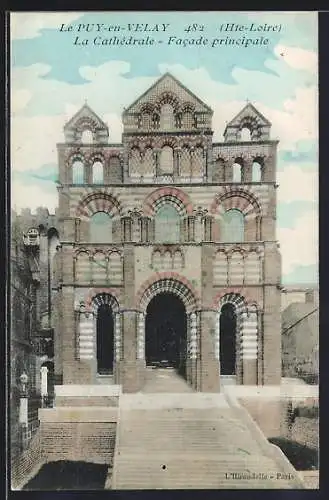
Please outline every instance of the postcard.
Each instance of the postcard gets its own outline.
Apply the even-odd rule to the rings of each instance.
[[[11,490],[32,490],[319,489],[318,249],[318,124],[317,12],[225,12],[10,12],[11,241],[10,248],[10,437],[9,441]]]

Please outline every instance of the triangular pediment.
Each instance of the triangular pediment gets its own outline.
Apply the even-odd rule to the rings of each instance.
[[[259,126],[266,127],[270,127],[271,123],[258,111],[252,103],[248,103],[227,125],[227,127],[239,127],[242,121],[249,119],[255,120]]]
[[[166,73],[160,78],[147,90],[127,108],[125,109],[124,114],[137,113],[140,111],[144,104],[155,104],[161,96],[167,92],[172,93],[178,100],[181,106],[188,103],[192,104],[196,112],[201,112],[209,114],[213,114],[211,108],[207,105],[193,93],[188,89],[178,80],[169,73]]]
[[[65,124],[64,129],[65,130],[75,129],[80,123],[84,121],[92,123],[94,129],[102,129],[108,130],[106,123],[91,109],[86,102],[77,113]]]

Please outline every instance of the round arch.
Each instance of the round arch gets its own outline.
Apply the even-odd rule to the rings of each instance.
[[[183,191],[179,189],[172,187],[163,187],[154,191],[149,195],[146,198],[143,203],[143,211],[145,215],[149,216],[153,216],[160,207],[165,204],[168,203],[172,204],[177,210],[179,214],[184,215],[192,213],[193,209],[192,203],[188,195]]]
[[[82,219],[89,219],[94,213],[99,212],[105,212],[114,216],[120,215],[121,209],[119,201],[113,196],[107,193],[103,192],[95,192],[88,195],[80,201],[77,207],[76,211],[77,217],[80,217]]]
[[[171,293],[181,299],[188,313],[199,308],[200,300],[196,292],[191,284],[186,278],[176,273],[170,272],[168,273],[157,273],[156,277],[152,278],[142,285],[137,295],[136,306],[141,312],[145,313],[149,303],[158,293]]]
[[[246,189],[242,189],[231,187],[229,187],[224,189],[221,193],[216,196],[211,205],[211,213],[215,215],[220,215],[224,212],[230,209],[234,208],[239,210],[246,216],[252,213],[256,216],[262,216],[262,211],[261,206],[256,198],[253,193],[250,192]]]

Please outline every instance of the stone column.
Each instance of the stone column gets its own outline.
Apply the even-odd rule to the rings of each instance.
[[[47,366],[43,366],[40,368],[41,384],[41,397],[43,398],[47,396],[48,394],[48,370]]]
[[[247,183],[251,183],[252,181],[252,170],[253,160],[251,159],[249,159],[244,162],[243,170],[242,181],[242,182]]]
[[[264,306],[263,329],[263,361],[264,385],[280,384],[281,380],[281,292],[277,285],[264,286]]]
[[[77,354],[77,326],[75,318],[74,301],[74,287],[70,286],[65,286],[62,290],[63,297],[62,304],[62,353],[63,375],[63,384],[88,384],[92,383],[90,362],[89,356],[87,360],[84,356],[79,360]],[[80,358],[82,353],[80,351]]]
[[[202,272],[201,283],[202,309],[200,314],[200,387],[197,389],[203,392],[219,392],[219,366],[218,361],[215,356],[216,317],[216,312],[212,309],[213,293],[213,260],[214,248],[212,244],[203,243],[201,249],[201,260]]]
[[[122,326],[122,317],[121,313],[117,312],[114,316],[114,371],[113,369],[115,383],[118,384],[120,383],[120,365],[123,355],[123,349]]]
[[[201,373],[199,390],[202,392],[219,392],[220,384],[219,375],[219,366],[218,359],[216,359],[215,345],[216,333],[216,312],[212,310],[207,310],[203,309],[200,314],[201,316],[201,327],[200,350],[200,367]]]
[[[120,375],[122,387],[124,392],[136,392],[142,388],[144,381],[144,371],[145,361],[137,358],[137,328],[138,312],[135,308],[135,263],[134,244],[125,243],[124,246],[124,302],[122,314],[123,328],[123,358],[121,363]]]
[[[197,379],[197,360],[199,352],[198,345],[198,312],[192,312],[188,318],[188,345],[187,352],[188,354],[186,362],[186,374],[187,380],[195,390],[198,386]]]
[[[257,329],[258,327],[257,312],[249,312],[249,314],[244,313],[242,320],[240,342],[241,340],[241,354],[242,360],[243,382],[244,385],[257,385],[257,367],[258,345],[258,333]]]
[[[228,160],[224,162],[226,163],[225,164],[224,168],[225,172],[224,177],[224,182],[233,182],[233,166],[234,160]]]

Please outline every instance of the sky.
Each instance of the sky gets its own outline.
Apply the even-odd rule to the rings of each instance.
[[[53,213],[57,205],[57,156],[56,143],[64,141],[63,126],[85,102],[109,125],[111,143],[121,142],[121,113],[167,70],[213,109],[214,141],[222,142],[225,125],[245,106],[247,99],[272,122],[271,139],[279,139],[277,173],[278,191],[277,236],[282,254],[283,284],[309,284],[318,282],[318,127],[317,14],[313,12],[262,12],[101,12],[11,13],[11,163],[12,207],[19,212],[23,208],[45,206]],[[105,41],[114,37],[154,39],[154,45],[141,46],[110,45]],[[226,45],[213,41],[225,38],[251,40],[259,45]],[[225,31],[228,24],[235,31]],[[242,26],[246,31],[236,31]]]

